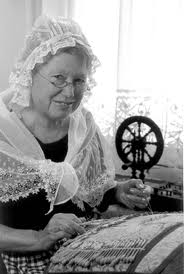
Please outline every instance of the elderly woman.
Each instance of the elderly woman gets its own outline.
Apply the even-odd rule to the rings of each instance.
[[[114,182],[114,169],[111,159],[111,154],[90,112],[83,107],[81,102],[84,96],[88,95],[89,89],[94,85],[93,74],[99,63],[79,26],[71,20],[62,18],[52,19],[42,15],[36,22],[31,32],[26,38],[25,45],[10,77],[10,88],[1,94],[0,103],[0,248],[8,273],[43,273],[51,257],[63,240],[84,232],[80,217],[92,218],[94,210],[104,211],[110,203],[121,203],[130,208],[142,208],[146,207],[150,197],[150,189],[146,188],[140,180],[131,180],[121,183]]]

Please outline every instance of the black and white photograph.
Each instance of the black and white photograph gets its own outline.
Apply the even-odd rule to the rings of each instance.
[[[0,274],[52,274],[59,273],[78,274],[85,273],[94,274],[117,273],[138,274],[184,274],[183,162],[184,60],[184,0],[0,0],[0,250]]]

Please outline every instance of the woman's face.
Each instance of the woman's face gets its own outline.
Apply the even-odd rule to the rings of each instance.
[[[54,56],[36,72],[33,77],[33,82],[31,96],[31,107],[38,113],[50,120],[64,119],[72,113],[79,105],[82,99],[84,90],[82,90],[78,87],[86,82],[87,74],[87,67],[86,60],[80,56],[76,55],[72,55],[68,53],[61,53]],[[65,87],[61,87],[62,82],[64,82]],[[65,84],[70,83],[67,85]]]

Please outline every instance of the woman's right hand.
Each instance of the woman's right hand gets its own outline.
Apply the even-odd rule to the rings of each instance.
[[[55,214],[50,220],[46,227],[41,231],[38,232],[38,246],[37,248],[41,250],[46,250],[48,249],[57,241],[64,238],[68,239],[79,234],[85,233],[85,229],[81,226],[82,222],[82,221],[73,214],[68,214],[58,213],[60,214]]]

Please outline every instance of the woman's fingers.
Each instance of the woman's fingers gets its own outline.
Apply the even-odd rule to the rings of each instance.
[[[143,192],[148,194],[149,195],[153,194],[153,192],[154,192],[152,187],[148,185],[145,185],[145,187],[143,191]]]
[[[133,209],[134,209],[135,205],[134,206],[134,202],[132,202],[132,200],[128,198],[128,195],[126,193],[122,192],[119,196],[119,202],[120,202],[127,206],[128,208]]]
[[[143,197],[146,198],[150,196],[150,192],[148,191],[140,190],[135,188],[131,188],[130,191],[131,194],[139,197]]]
[[[68,233],[72,235],[82,234],[86,231],[85,230],[82,226],[82,222],[76,217],[72,214],[57,214],[56,219],[57,217],[57,223],[58,229],[63,230]]]
[[[47,250],[49,248],[57,241],[64,238],[68,239],[79,234],[81,234],[85,232],[85,230],[83,226],[82,228],[82,221],[77,218],[74,214],[67,214],[59,213],[52,216],[52,217],[47,225],[44,229],[44,230],[40,232],[40,245],[43,250]]]
[[[72,220],[80,225],[81,223],[82,225],[82,220],[75,215],[73,214],[72,213],[73,217],[72,215]]]
[[[68,233],[64,231],[59,231],[55,233],[54,236],[53,235],[55,241],[59,241],[58,240],[66,238],[66,239],[70,239],[71,238],[71,234]]]
[[[142,209],[148,206],[149,200],[150,200],[150,196],[153,192],[152,188],[150,186],[146,185],[143,184],[142,180],[138,179],[131,179],[123,183],[118,184],[117,193],[117,200],[132,209],[133,208],[137,207]]]
[[[140,190],[135,188],[132,188],[129,190],[132,195],[138,196],[141,197],[146,195],[141,191]]]
[[[134,178],[134,180],[135,184],[131,186],[129,190],[131,194],[136,195],[141,197],[145,197],[145,198],[150,196],[153,192],[153,190],[151,186],[145,185],[143,184],[141,180],[137,179],[136,178],[136,182]]]
[[[135,204],[133,205],[140,207],[141,205],[141,209],[143,207],[146,207],[147,206],[150,199],[150,197],[144,197],[128,194],[127,193],[127,198]]]
[[[85,232],[84,228],[83,228],[78,225],[74,223],[69,224],[71,225],[67,225],[63,226],[63,224],[59,225],[58,223],[57,228],[57,230],[53,233],[52,231],[52,238],[55,242],[56,241],[60,239],[66,238],[67,239],[71,238],[72,236],[76,236],[80,234],[83,234]]]
[[[83,234],[85,231],[85,229],[81,226],[78,224],[74,222],[70,222],[72,223],[70,224],[72,228],[74,233],[72,233],[77,235],[78,234]]]
[[[137,181],[135,185],[137,189],[138,189],[143,193],[147,195],[149,195],[153,193],[153,190],[151,186],[143,184],[143,182],[139,179],[137,179]]]
[[[128,182],[129,186],[135,188],[135,187],[141,190],[142,188],[143,190],[145,186],[144,185],[141,179],[132,179],[128,180]]]
[[[75,222],[79,224],[82,224],[82,222],[76,215],[72,214],[67,214],[59,213],[54,216],[58,216],[56,217],[62,220],[65,220],[66,222],[71,221]]]

